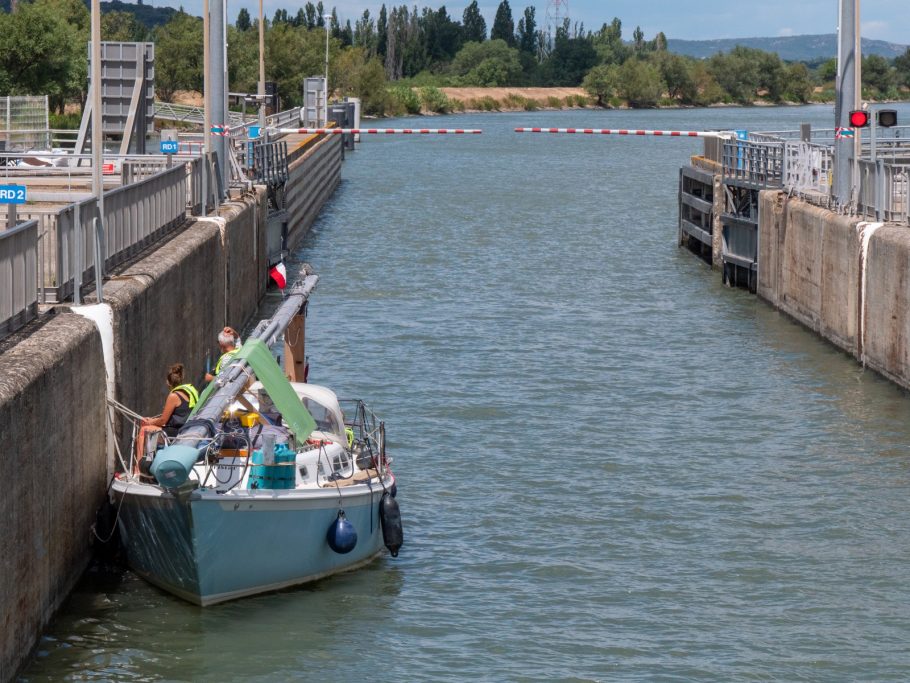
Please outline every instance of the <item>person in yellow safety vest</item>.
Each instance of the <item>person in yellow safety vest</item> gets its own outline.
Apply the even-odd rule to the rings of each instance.
[[[235,330],[230,327],[225,327],[218,336],[219,347],[221,354],[214,369],[214,374],[206,373],[205,378],[206,382],[211,382],[230,361],[239,350],[241,346],[239,336]]]
[[[184,381],[185,370],[183,364],[177,363],[171,366],[167,375],[167,382],[169,391],[161,413],[154,417],[143,417],[140,424],[140,430],[137,440],[137,464],[143,454],[146,440],[149,433],[157,431],[164,431],[168,437],[174,437],[185,423],[199,399],[199,394],[193,385]]]

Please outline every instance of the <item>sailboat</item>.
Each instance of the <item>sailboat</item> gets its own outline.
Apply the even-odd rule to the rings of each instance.
[[[386,449],[385,426],[362,400],[340,401],[328,387],[289,380],[269,350],[295,318],[302,315],[318,277],[310,275],[294,284],[273,317],[261,323],[230,362],[201,395],[189,419],[174,438],[149,439],[143,457],[150,467],[135,464],[116,475],[111,488],[120,532],[130,567],[147,581],[186,600],[204,606],[305,583],[365,565],[387,550],[395,558],[403,540],[396,481]]]

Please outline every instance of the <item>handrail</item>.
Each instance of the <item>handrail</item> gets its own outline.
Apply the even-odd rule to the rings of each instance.
[[[31,220],[0,232],[0,281],[6,286],[0,287],[0,338],[6,336],[36,317],[38,312],[38,224],[36,220]]]

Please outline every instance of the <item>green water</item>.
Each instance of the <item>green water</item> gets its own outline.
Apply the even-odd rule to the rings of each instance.
[[[432,126],[481,127],[484,136],[368,139],[345,162],[341,187],[293,259],[311,262],[321,277],[306,324],[312,381],[330,385],[343,397],[363,397],[386,419],[407,538],[401,556],[302,588],[200,610],[151,587],[129,572],[92,571],[49,628],[22,680],[203,681],[740,681],[909,680],[910,399],[900,391],[742,290],[727,289],[700,261],[676,248],[678,168],[701,144],[692,140],[515,136],[515,126],[782,129],[807,121],[831,127],[826,107],[632,112],[546,112],[433,118]]]

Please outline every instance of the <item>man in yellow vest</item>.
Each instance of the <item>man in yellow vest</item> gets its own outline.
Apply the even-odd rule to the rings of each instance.
[[[205,378],[206,382],[211,382],[231,360],[241,347],[239,336],[233,328],[226,326],[218,336],[218,341],[221,354],[214,369],[214,374],[206,373]]]

